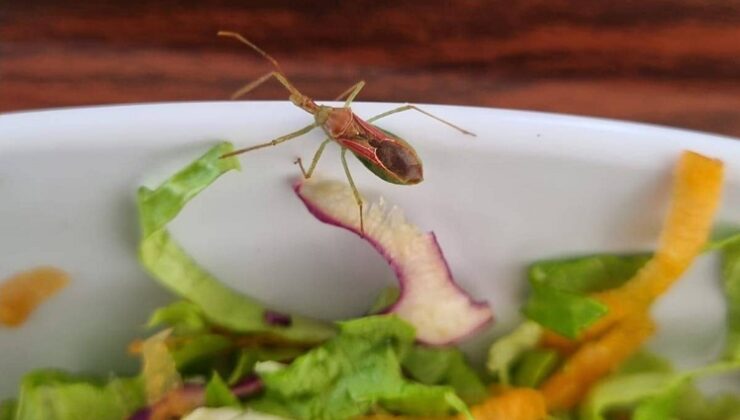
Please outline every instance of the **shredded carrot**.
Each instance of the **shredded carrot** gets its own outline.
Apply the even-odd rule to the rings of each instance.
[[[579,343],[578,341],[569,339],[549,330],[545,330],[542,335],[538,344],[540,347],[547,348],[554,350],[561,354],[562,356],[566,356],[570,355],[577,350]]]
[[[127,348],[127,351],[129,355],[136,356],[140,354],[141,354],[143,345],[143,340],[139,339],[134,339],[134,340],[130,342]]]
[[[529,388],[509,388],[495,387],[490,397],[481,403],[471,407],[470,411],[476,420],[540,420],[545,419],[547,415],[545,399],[539,391]],[[430,417],[398,416],[387,414],[379,414],[371,416],[362,417],[356,420],[441,420],[445,419],[456,420],[466,420],[463,414],[455,417]]]
[[[166,340],[172,331],[165,330],[143,341],[142,345],[143,375],[145,382],[145,387],[148,404],[153,404],[169,394],[172,391],[181,387],[183,383],[174,361],[166,345]]]
[[[652,302],[670,288],[673,284],[689,267],[708,239],[715,214],[719,205],[723,183],[723,165],[721,161],[702,156],[693,152],[686,151],[682,155],[676,170],[672,195],[672,204],[662,230],[658,248],[652,259],[630,280],[621,287],[594,295],[609,307],[609,313],[596,323],[584,334],[583,339],[596,337],[625,317],[649,307]]]
[[[565,363],[559,370],[542,385],[541,389],[550,410],[566,410],[576,406],[587,392],[592,384],[613,371],[625,360],[638,350],[647,339],[654,332],[654,324],[646,313],[634,315],[625,319],[600,338],[582,345]]]
[[[476,420],[540,420],[546,418],[547,414],[546,402],[543,394],[534,389],[528,388],[510,388],[502,390],[478,405],[471,407],[471,412]],[[458,419],[462,420],[464,417],[458,415]]]
[[[55,294],[69,282],[69,276],[61,270],[51,267],[41,267],[17,274],[3,282],[0,286],[0,325],[11,327],[21,326],[38,306]]]
[[[637,351],[654,330],[654,325],[648,314],[651,304],[672,286],[675,281],[687,270],[706,242],[710,232],[715,212],[719,205],[723,180],[723,166],[721,162],[687,151],[682,154],[675,173],[671,207],[662,230],[658,249],[652,259],[621,287],[593,295],[609,308],[607,315],[592,326],[577,340],[569,340],[551,332],[544,333],[541,345],[572,355],[554,376],[545,382],[541,388],[550,410],[570,409],[578,404],[592,384],[614,370],[627,358]]]
[[[152,408],[149,420],[169,420],[175,418],[180,418],[185,416],[200,406],[204,405],[205,401],[205,393],[198,390],[193,390],[186,388],[180,388],[171,391],[166,395],[162,399],[152,406]]]

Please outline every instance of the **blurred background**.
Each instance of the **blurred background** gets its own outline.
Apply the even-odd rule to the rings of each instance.
[[[740,0],[580,0],[328,1],[258,0],[248,1],[37,1],[7,0],[0,2],[0,111],[111,103],[226,99],[240,85],[271,70],[269,64],[244,46],[215,35],[220,28],[241,32],[276,57],[299,89],[318,99],[331,99],[361,78],[369,82],[358,100],[474,105],[549,111],[641,121],[695,129],[740,137]],[[249,95],[253,99],[287,99],[287,94],[273,81]]]

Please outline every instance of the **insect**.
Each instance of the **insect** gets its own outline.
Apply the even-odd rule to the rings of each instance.
[[[393,114],[410,110],[417,111],[467,135],[476,135],[413,105],[406,104],[364,120],[352,112],[350,105],[366,84],[362,81],[358,82],[339,95],[335,100],[346,99],[342,107],[319,105],[311,98],[301,93],[287,78],[277,60],[237,32],[219,31],[217,35],[233,38],[250,47],[273,65],[274,70],[246,84],[232,95],[232,100],[246,94],[273,77],[286,88],[290,95],[289,100],[295,105],[314,116],[314,122],[296,131],[260,144],[233,151],[223,157],[232,156],[276,145],[302,136],[320,126],[327,136],[318,147],[307,171],[300,157],[295,161],[305,178],[311,177],[328,143],[334,140],[341,148],[341,162],[359,210],[361,232],[364,233],[363,207],[363,199],[356,187],[347,163],[346,152],[350,151],[372,172],[380,178],[388,182],[401,185],[412,185],[420,183],[423,179],[423,168],[421,160],[412,146],[400,137],[376,127],[373,122]]]

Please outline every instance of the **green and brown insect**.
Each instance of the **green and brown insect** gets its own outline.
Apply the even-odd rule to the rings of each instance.
[[[415,110],[455,129],[464,134],[474,136],[474,134],[466,130],[429,113],[413,105],[407,104],[387,111],[365,120],[355,114],[350,106],[365,85],[365,81],[360,81],[338,96],[335,100],[346,99],[343,107],[335,107],[317,104],[313,99],[301,93],[284,74],[278,61],[247,39],[235,32],[220,31],[218,35],[237,39],[251,48],[273,64],[274,70],[247,84],[232,95],[232,100],[242,96],[272,78],[276,79],[290,92],[289,101],[314,116],[314,122],[307,126],[296,131],[263,143],[237,150],[226,156],[231,156],[279,144],[306,134],[318,127],[322,128],[328,137],[320,144],[307,171],[299,157],[296,161],[305,179],[311,177],[327,144],[333,141],[341,147],[341,161],[359,209],[361,226],[364,230],[363,215],[363,200],[355,184],[347,164],[346,153],[349,149],[371,172],[387,182],[402,185],[412,185],[420,183],[423,179],[423,167],[422,162],[415,150],[408,142],[393,134],[376,127],[373,122],[393,114],[410,110]]]

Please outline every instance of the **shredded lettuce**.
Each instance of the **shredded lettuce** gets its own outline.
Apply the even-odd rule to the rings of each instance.
[[[676,403],[675,413],[675,417],[682,419],[701,420],[740,420],[740,395],[734,394],[719,395],[711,398],[707,398],[695,387],[690,386],[686,391],[681,394]]]
[[[598,383],[591,391],[581,409],[580,420],[605,420],[609,412],[616,410],[632,410],[632,420],[667,420],[672,419],[713,420],[728,420],[740,415],[740,398],[731,395],[709,398],[703,397],[692,383],[697,379],[706,376],[736,372],[740,371],[740,360],[732,361],[724,361],[682,373],[675,373],[669,363],[655,356],[643,353],[634,357],[623,365],[617,373]]]
[[[366,414],[376,407],[402,414],[417,415],[444,415],[454,411],[466,410],[465,404],[450,386],[427,385],[407,380],[402,373],[401,362],[410,352],[415,336],[413,327],[395,316],[372,316],[340,323],[340,335],[299,357],[287,367],[268,371],[257,369],[265,387],[265,395],[253,403],[253,407],[259,411],[297,419],[343,419]]]
[[[659,390],[670,384],[671,379],[674,375],[672,365],[664,359],[651,353],[639,352],[623,363],[615,374],[599,382],[590,392],[586,400],[581,407],[580,420],[603,420],[609,411],[623,409],[631,409],[635,404],[649,395],[658,394]]]
[[[528,271],[531,293],[523,308],[523,312],[528,318],[561,335],[570,338],[575,338],[586,328],[607,313],[608,308],[601,302],[586,295],[620,286],[632,277],[652,256],[647,253],[627,255],[615,255],[603,254],[556,260],[546,260],[537,262],[531,265]]]
[[[17,407],[17,400],[13,399],[3,401],[0,405],[0,420],[14,420]]]
[[[195,303],[185,300],[181,300],[160,308],[156,310],[150,317],[147,323],[147,327],[151,328],[160,327],[167,327],[172,329],[175,334],[187,334],[200,333],[206,331],[209,325],[201,308]]]
[[[560,361],[560,357],[557,351],[548,349],[533,349],[525,352],[521,355],[521,359],[514,368],[513,375],[513,385],[520,387],[525,387],[536,388],[554,371]]]
[[[598,292],[620,286],[635,275],[637,271],[648,262],[653,255],[649,253],[637,253],[639,254],[619,255],[601,254],[572,258],[540,261],[531,265],[529,269],[529,279],[532,284],[546,284],[559,290],[581,294]]]
[[[578,337],[581,331],[603,316],[608,312],[607,306],[597,300],[581,294],[560,290],[549,285],[532,283],[529,298],[525,304],[522,311],[526,317],[551,330],[561,335],[572,339]]]
[[[269,361],[282,362],[286,362],[298,357],[307,351],[304,349],[293,347],[273,347],[262,346],[258,347],[252,347],[241,349],[234,367],[228,379],[228,383],[232,385],[241,379],[255,372],[255,368],[257,363]]]
[[[78,377],[55,370],[40,370],[26,375],[22,381],[15,416],[10,418],[17,420],[76,420],[89,418],[99,420],[119,420],[126,417],[145,404],[143,381],[138,378],[116,378],[104,383],[92,378]]]
[[[235,395],[231,391],[229,387],[217,372],[213,372],[212,376],[205,388],[205,403],[207,407],[239,407],[240,405],[239,401]]]
[[[528,269],[528,278],[531,288],[531,293],[523,308],[523,312],[528,318],[565,337],[573,339],[582,331],[607,313],[607,307],[601,302],[587,295],[589,294],[619,287],[636,274],[652,257],[653,253],[619,254],[598,254],[571,258],[544,260],[533,263]],[[720,222],[714,229],[704,251],[720,250],[724,252],[732,252],[733,248],[740,249],[740,226]],[[729,289],[727,295],[740,301],[740,286],[736,286],[736,296]],[[731,315],[731,320],[740,318],[740,315]],[[732,270],[729,264],[725,264],[725,270]],[[740,338],[736,338],[737,344],[740,348]],[[732,330],[740,330],[740,326]]]
[[[728,360],[736,360],[740,359],[740,241],[736,241],[728,244],[722,249],[722,268],[723,282],[726,295],[728,309],[727,322],[728,325],[727,330],[724,358]]]
[[[382,312],[388,308],[396,302],[400,296],[400,288],[393,286],[388,287],[384,288],[376,299],[368,312],[370,314],[377,314]]]
[[[502,384],[507,385],[511,383],[510,376],[514,365],[526,351],[534,349],[538,344],[542,334],[542,329],[537,323],[529,321],[523,323],[510,333],[496,340],[490,348],[488,353],[488,357],[486,366],[490,373],[497,377]]]
[[[143,186],[139,189],[138,202],[142,238],[139,251],[140,260],[145,269],[165,287],[197,305],[209,321],[233,331],[248,333],[269,333],[297,341],[320,342],[334,335],[335,329],[330,325],[301,317],[293,317],[291,326],[273,326],[265,322],[265,308],[254,299],[228,288],[204,270],[180,248],[167,231],[166,226],[181,211],[185,204],[223,174],[239,167],[237,158],[220,158],[233,149],[230,143],[221,143],[174,175],[153,191]]]
[[[704,376],[734,372],[740,370],[740,360],[735,362],[721,362],[684,373],[671,375],[665,383],[661,386],[654,386],[651,391],[637,406],[633,414],[633,420],[651,420],[670,419],[680,414],[677,411],[679,402],[687,392],[691,392],[692,388],[691,385],[694,380]],[[710,420],[726,420],[726,417],[720,417]],[[688,417],[694,419],[696,417]]]
[[[190,336],[181,336],[177,338],[184,342],[171,349],[172,357],[178,370],[184,373],[199,372],[212,368],[212,364],[219,361],[219,356],[227,356],[234,347],[234,343],[228,338],[222,335],[216,334],[199,334]]]
[[[645,373],[615,376],[602,381],[592,389],[581,409],[580,420],[605,420],[607,412],[614,409],[627,408],[648,397],[658,394],[672,384],[672,373]]]
[[[455,348],[434,348],[418,345],[413,347],[403,361],[402,366],[412,379],[428,385],[450,385],[460,397],[468,404],[474,404],[483,401],[488,395],[487,389],[478,375],[467,362],[463,353]]]
[[[662,357],[653,353],[645,351],[640,351],[629,358],[620,366],[616,372],[617,375],[624,375],[636,373],[645,373],[649,372],[656,373],[671,373],[675,370],[669,361]]]
[[[721,250],[734,245],[740,243],[740,227],[739,225],[727,222],[721,222],[714,226],[713,228],[708,242],[704,249],[706,251]]]

